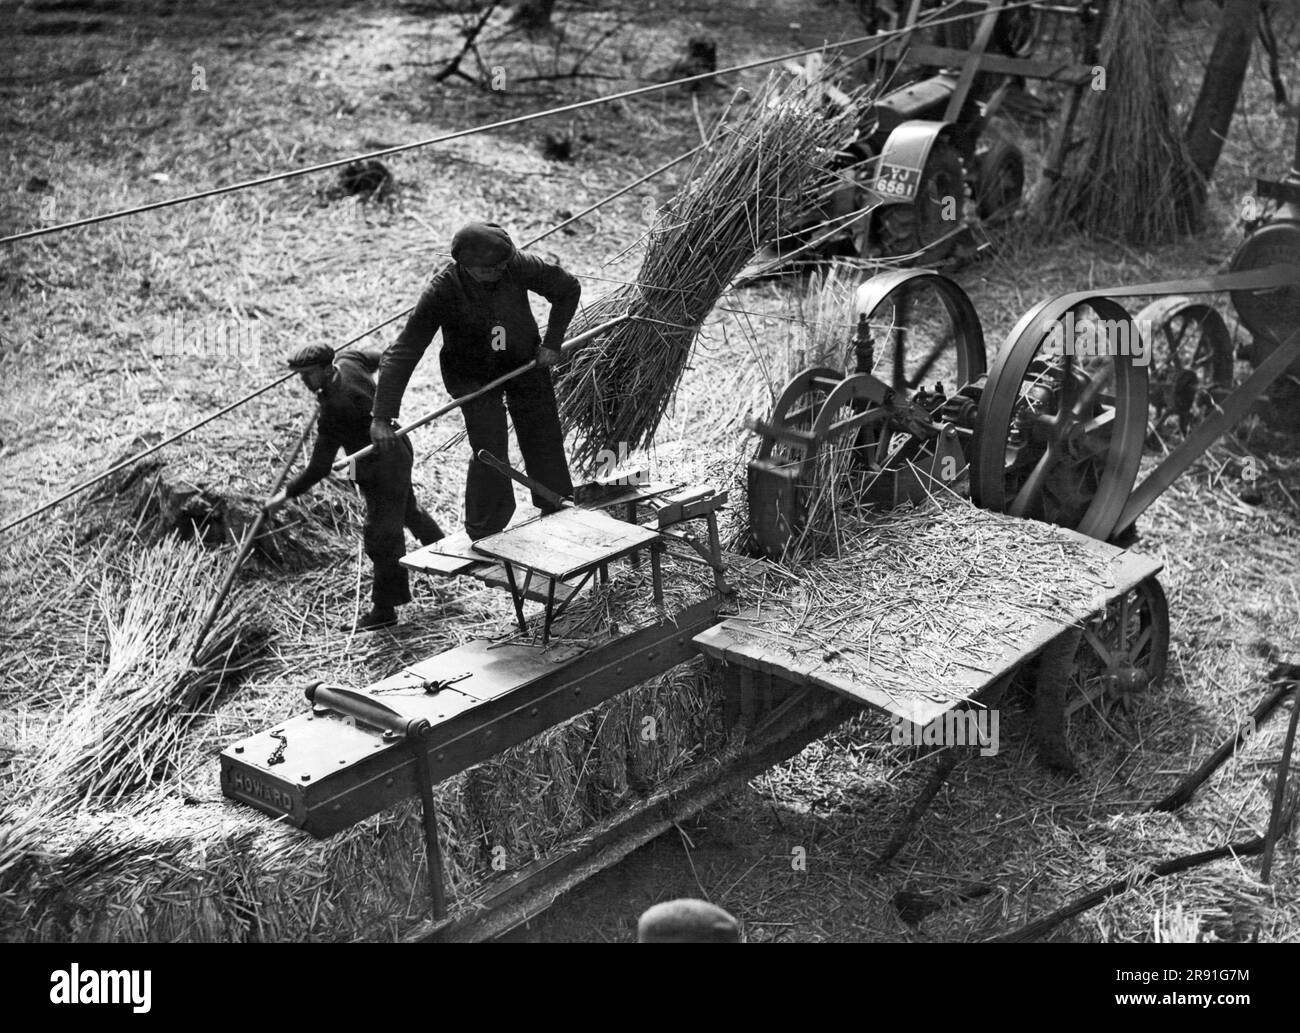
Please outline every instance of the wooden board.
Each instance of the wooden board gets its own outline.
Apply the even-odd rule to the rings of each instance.
[[[392,677],[348,693],[365,704],[365,712],[390,714],[398,726],[424,718],[432,725],[428,736],[415,741],[385,735],[374,724],[323,704],[231,745],[221,753],[222,792],[317,836],[328,836],[417,793],[414,745],[426,751],[429,775],[435,783],[499,753],[697,655],[690,637],[716,620],[717,600],[705,599],[676,610],[651,624],[546,648],[519,643],[472,641],[410,666]],[[471,676],[432,693],[426,690],[426,681],[449,681],[467,673]]]
[[[509,591],[510,586],[503,564],[499,563],[477,565],[465,573],[469,576],[481,580],[491,587],[502,588]],[[523,593],[524,598],[530,601],[541,603],[547,603],[548,580],[533,577]],[[556,604],[564,602],[577,593],[576,587],[558,581],[555,586],[554,599]],[[528,574],[516,571],[517,584],[527,582]]]
[[[466,572],[481,564],[491,564],[490,558],[476,551],[467,534],[462,530],[447,536],[437,542],[409,553],[401,559],[401,564],[409,569],[446,576],[455,576]]]
[[[1109,558],[1109,577],[1090,604],[1062,605],[1056,615],[1017,633],[990,625],[988,639],[1005,642],[1000,658],[991,663],[955,654],[951,660],[962,672],[941,684],[920,684],[906,693],[861,675],[852,677],[833,671],[833,651],[794,636],[787,636],[747,623],[745,612],[699,634],[693,640],[703,653],[718,660],[781,677],[798,685],[820,687],[851,698],[865,705],[922,725],[980,694],[1007,673],[1035,655],[1066,628],[1085,619],[1163,568],[1158,560],[1068,532],[1086,548]],[[886,592],[889,585],[880,585],[875,591]],[[900,598],[899,607],[906,607],[909,601]]]
[[[603,562],[610,562],[638,548],[645,547],[658,538],[657,532],[612,517],[598,511],[568,508],[480,540],[476,545],[478,550],[488,555],[557,579],[568,579]]]
[[[401,564],[411,570],[448,577],[467,574],[486,580],[476,568],[477,564],[490,563],[491,559],[477,550],[464,531],[460,530],[444,537],[440,541],[413,551],[402,558]],[[578,503],[576,508],[593,511],[636,501],[648,501],[682,489],[682,485],[671,482],[653,482],[645,484],[622,485],[593,483],[579,487],[591,490],[589,497]],[[507,529],[538,519],[541,514],[532,506],[520,506]]]
[[[978,56],[978,71],[1066,83],[1072,85],[1084,85],[1092,80],[1093,67],[1076,63],[1017,58],[994,53],[983,53]],[[954,68],[963,66],[971,55],[969,51],[916,43],[909,48],[908,57],[917,64]]]

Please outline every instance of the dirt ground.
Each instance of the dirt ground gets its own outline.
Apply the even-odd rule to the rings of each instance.
[[[1003,752],[960,768],[893,866],[874,872],[870,864],[922,784],[928,764],[890,744],[885,721],[863,716],[568,895],[513,937],[530,941],[629,941],[644,907],[678,895],[711,899],[742,919],[749,941],[973,941],[1007,931],[1146,864],[1262,833],[1287,711],[1285,707],[1176,815],[1141,813],[1225,737],[1264,694],[1264,675],[1278,658],[1300,663],[1300,443],[1253,415],[1166,494],[1141,522],[1142,548],[1163,560],[1174,637],[1166,686],[1126,715],[1079,714],[1070,730],[1082,777],[1066,783],[1040,767],[1028,740],[1025,700],[1013,698],[1003,722]],[[759,81],[754,71],[696,95],[677,91],[568,114],[384,158],[398,185],[391,198],[364,205],[329,195],[331,171],[4,247],[0,270],[0,522],[104,468],[146,433],[168,433],[278,375],[286,352],[311,339],[339,344],[411,305],[462,221],[499,220],[522,242],[695,144],[738,85]],[[725,65],[861,34],[850,4],[807,0],[559,4],[560,36],[505,35],[501,11],[470,75],[504,75],[502,91],[436,76],[461,45],[458,3],[279,3],[149,0],[31,0],[1,3],[0,234],[123,208],[496,120],[645,82],[674,61],[690,36],[711,36]],[[1242,236],[1235,217],[1256,176],[1284,174],[1296,118],[1274,106],[1257,57],[1215,182],[1208,230],[1197,238],[1151,248],[1006,227],[983,258],[953,273],[977,304],[991,354],[1021,313],[1043,297],[1079,288],[1208,273],[1223,267]],[[1300,877],[1292,838],[1266,885],[1255,859],[1226,860],[1119,895],[1055,930],[1054,940],[1300,940]],[[737,291],[707,328],[659,439],[663,449],[745,449],[744,415],[763,415],[771,390],[757,370],[781,354],[805,285],[794,278]],[[94,504],[83,499],[12,533],[1,559],[7,623],[27,621],[23,640],[6,633],[0,700],[56,688],[99,654],[88,636],[84,659],[46,663],[59,609],[25,587],[24,542],[75,552],[78,529],[95,520]],[[213,483],[259,496],[308,410],[306,394],[293,385],[273,391],[168,451],[169,462]],[[640,188],[537,246],[582,278],[588,301],[634,274],[650,213],[671,195],[673,175]],[[302,637],[316,636],[322,669],[347,648],[330,630],[357,602],[356,503],[342,487],[317,493],[344,518],[308,584],[284,573],[271,587],[293,598]],[[456,420],[417,437],[417,489],[453,525],[463,475]],[[1174,22],[1180,101],[1189,103],[1213,36],[1204,4]],[[463,600],[444,587],[420,586],[408,623],[454,620]],[[1289,8],[1278,21],[1286,81],[1300,95],[1300,17]],[[421,412],[446,398],[428,367],[413,382],[403,412]],[[568,138],[572,160],[550,161],[541,153],[549,133]],[[899,911],[900,891],[926,901],[927,916],[910,924]],[[1034,172],[1046,129],[1022,130]],[[382,650],[368,649],[358,668],[385,672]],[[287,664],[267,680],[306,675]]]

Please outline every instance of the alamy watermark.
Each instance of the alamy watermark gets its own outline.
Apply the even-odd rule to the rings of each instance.
[[[595,477],[600,484],[631,486],[642,486],[650,483],[648,466],[644,464],[634,465],[630,458],[630,450],[626,441],[620,441],[617,445],[617,451],[608,448],[602,449],[596,454]]]
[[[1102,356],[1130,357],[1134,366],[1145,366],[1149,364],[1155,327],[1151,320],[1087,318],[1077,319],[1072,311],[1051,325],[1040,349],[1042,354],[1049,356],[1097,357]]]
[[[890,740],[893,745],[958,746],[978,746],[980,756],[996,756],[1000,748],[1000,712],[996,709],[951,710],[922,725],[897,716],[892,720]]]
[[[67,969],[58,969],[51,973],[50,1001],[54,1004],[96,1004],[131,1005],[133,1013],[142,1014],[151,1011],[151,970],[108,970],[82,969],[74,963]]]
[[[262,330],[258,322],[225,317],[187,315],[183,312],[177,312],[160,320],[154,333],[145,340],[141,348],[156,358],[202,357],[226,363],[260,366],[264,352]]]

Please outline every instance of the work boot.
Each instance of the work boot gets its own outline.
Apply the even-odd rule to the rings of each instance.
[[[345,625],[340,629],[346,632],[359,633],[373,631],[396,625],[399,621],[396,612],[393,608],[374,608],[358,619],[353,627]]]

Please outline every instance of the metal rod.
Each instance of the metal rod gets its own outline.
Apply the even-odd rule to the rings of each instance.
[[[476,390],[456,398],[406,425],[398,427],[396,437],[403,438],[412,431],[432,422],[467,403],[479,398],[532,369],[537,369],[537,360],[533,359],[509,373],[505,373]],[[566,352],[587,339],[596,337],[633,317],[623,314],[579,334],[574,338],[569,338],[560,347],[560,352]],[[374,453],[373,443],[334,463],[334,470],[341,470],[357,459],[362,459]]]
[[[109,469],[75,486],[56,498],[14,519],[0,528],[1,534],[57,506],[66,500],[228,413],[290,379],[295,374],[291,371],[179,431],[170,437],[119,462]],[[584,210],[526,241],[520,247],[526,248],[614,200],[643,183],[702,150],[703,144],[686,152],[597,201]],[[413,311],[414,305],[404,309],[371,326],[340,345],[335,354],[341,352]]]
[[[988,0],[971,47],[966,56],[956,85],[950,98],[943,118],[944,122],[956,122],[964,106],[984,54],[991,39],[1004,0]]]
[[[296,458],[316,422],[319,411],[318,404],[311,416],[305,423],[293,447],[279,470],[273,486],[249,531],[244,536],[234,559],[229,567],[217,596],[209,610],[192,650],[189,662],[194,663],[206,637],[216,620],[233,586],[235,578],[250,552],[267,517],[266,504],[281,489]]]
[[[546,117],[577,111],[603,104],[662,91],[699,81],[826,51],[835,51],[866,43],[877,42],[877,49],[905,30],[888,30],[834,43],[826,43],[789,52],[774,57],[759,59],[662,83],[657,83],[455,131],[424,139],[210,189],[135,207],[97,215],[49,227],[26,231],[0,238],[0,245],[32,238],[220,195],[411,150],[522,124]],[[931,24],[963,20],[959,17],[926,21]]]
[[[523,597],[522,593],[526,588],[522,590],[518,587],[514,575],[513,564],[508,560],[502,560],[503,568],[507,578],[512,599],[521,633],[526,634],[528,629],[523,610]]]
[[[1161,462],[1131,494],[1117,522],[1113,537],[1121,536],[1154,501],[1219,437],[1244,417],[1254,403],[1274,381],[1278,379],[1300,354],[1300,329],[1297,329],[1263,361],[1241,386],[1235,389],[1217,412],[1199,424],[1169,456]]]
[[[0,527],[1,534],[55,507],[64,501],[159,450],[220,417],[291,378],[295,373],[291,371],[276,380],[248,394],[152,446],[123,460],[106,470],[66,491],[61,495],[18,517]]]
[[[431,412],[399,428],[396,432],[396,437],[402,437],[455,409],[503,385],[509,381],[537,367],[538,360],[534,359],[466,395],[451,401]],[[583,332],[563,343],[560,349],[563,353],[592,337],[600,334],[632,318],[629,314],[624,314]],[[345,468],[349,463],[373,454],[376,446],[369,445],[335,463],[333,469],[337,471]]]
[[[1156,812],[1172,812],[1188,803],[1195,792],[1226,760],[1235,755],[1258,730],[1276,707],[1289,695],[1295,691],[1296,681],[1300,676],[1300,667],[1294,667],[1295,675],[1287,680],[1283,671],[1283,680],[1276,682],[1276,686],[1247,717],[1233,736],[1220,745],[1194,772],[1189,775],[1171,792],[1149,809]],[[1276,681],[1278,672],[1270,676]]]
[[[480,449],[475,456],[478,461],[499,473],[530,489],[533,493],[541,497],[553,506],[562,507],[565,501],[562,496],[537,480],[520,472],[486,449]]]
[[[1269,824],[1265,834],[1261,872],[1261,882],[1269,883],[1275,845],[1282,832],[1284,802],[1300,713],[1300,684],[1293,683],[1292,696],[1292,710],[1278,771]]]
[[[432,777],[423,734],[408,737],[416,768],[416,774],[421,802],[422,818],[434,921],[442,920],[447,914],[445,891],[442,875],[442,864],[437,825],[437,814],[432,793]],[[428,723],[424,722],[423,733],[427,733],[429,729]]]

